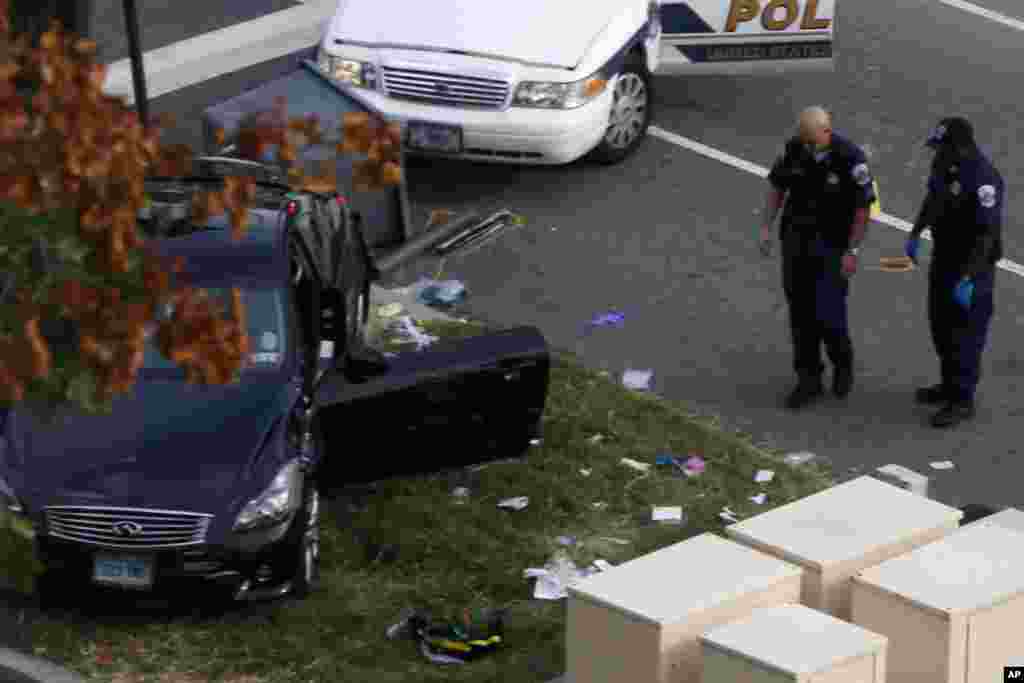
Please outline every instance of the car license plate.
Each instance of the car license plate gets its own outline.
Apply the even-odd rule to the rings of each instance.
[[[462,127],[424,122],[411,121],[407,123],[408,135],[407,143],[410,148],[421,150],[455,154],[462,152]]]
[[[130,555],[97,553],[94,558],[93,580],[97,583],[127,587],[149,589],[153,583],[153,561],[152,557]]]

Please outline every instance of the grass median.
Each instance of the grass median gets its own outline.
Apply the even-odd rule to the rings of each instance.
[[[116,616],[41,614],[31,620],[33,650],[95,680],[123,683],[229,681],[233,683],[343,681],[422,683],[436,681],[542,683],[564,672],[565,602],[533,599],[533,580],[523,578],[523,569],[542,566],[560,547],[582,568],[598,558],[617,564],[707,531],[720,532],[726,523],[718,515],[726,505],[742,519],[820,490],[831,484],[831,472],[817,463],[791,467],[778,454],[762,450],[676,403],[626,389],[613,379],[588,370],[569,354],[554,353],[542,441],[522,458],[461,471],[381,482],[328,502],[323,527],[321,589],[304,601],[250,607],[214,617],[156,615],[141,619]],[[425,609],[442,618],[483,607],[507,607],[504,648],[477,661],[461,665],[436,665],[425,660],[411,640],[387,640],[384,633],[404,608]],[[487,327],[474,323],[430,321],[421,324],[429,334],[448,339],[483,333]],[[707,467],[699,476],[685,477],[670,467],[653,465],[657,454],[703,457]],[[687,519],[683,525],[652,523],[652,506],[682,506]],[[518,512],[497,508],[499,500],[528,495],[529,505]],[[622,464],[623,457],[652,464],[646,475]],[[774,469],[775,479],[764,485],[753,481],[758,469]],[[563,549],[555,539],[560,536],[574,536],[578,545]],[[456,485],[471,490],[461,503],[451,493]],[[761,491],[768,496],[761,506],[749,499]],[[384,340],[384,348],[400,348],[394,340]]]

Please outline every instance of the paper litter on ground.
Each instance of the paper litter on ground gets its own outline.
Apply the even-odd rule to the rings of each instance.
[[[466,663],[462,660],[439,653],[433,652],[425,642],[421,641],[420,644],[421,653],[430,661],[437,664],[463,664]]]
[[[794,465],[799,465],[808,462],[816,457],[815,453],[807,452],[798,452],[784,456],[784,460],[787,464]]]
[[[595,444],[600,443],[605,437],[601,434],[595,434],[588,439],[588,443]]]
[[[577,542],[575,537],[571,536],[559,536],[554,540],[560,545],[568,547],[574,546]]]
[[[591,475],[592,471],[591,469],[580,469],[580,474],[585,477],[589,477]]]
[[[412,341],[416,343],[418,350],[419,350],[437,341],[437,337],[425,333],[417,327],[413,320],[410,316],[402,316],[398,321],[399,329],[402,334]]]
[[[751,497],[750,500],[759,505],[763,505],[766,500],[766,493],[761,493]]]
[[[935,462],[931,462],[930,465],[933,469],[940,470],[947,470],[952,469],[956,466],[952,461],[937,461]]]
[[[395,302],[382,305],[377,308],[378,316],[387,318],[394,317],[402,313],[404,309],[401,303]]]
[[[621,464],[625,465],[635,470],[647,473],[650,469],[651,465],[647,463],[643,463],[629,458],[623,458],[620,460]]]
[[[614,567],[611,563],[605,560],[601,559],[596,559],[593,563],[594,567],[601,571],[607,571]]]
[[[623,375],[623,385],[627,388],[635,390],[648,390],[653,376],[653,371],[647,370],[630,370],[625,371]]]
[[[608,508],[608,503],[602,501],[598,501],[593,503],[592,505],[595,510],[602,510]]]
[[[530,443],[531,446],[538,446],[542,443],[540,439],[531,439],[529,443]]]
[[[527,507],[529,503],[529,498],[524,496],[520,497],[509,498],[498,503],[498,507],[517,510],[521,510]]]
[[[533,594],[535,598],[546,600],[560,600],[568,597],[568,588],[581,580],[600,571],[592,566],[580,570],[570,559],[556,555],[542,568],[531,568],[524,570],[524,578],[534,578],[536,581]]]
[[[705,470],[706,464],[704,460],[698,456],[690,456],[684,464],[684,472],[687,476],[691,477],[699,475]]]
[[[596,316],[588,323],[588,327],[621,327],[624,323],[624,314],[618,311],[610,311]]]
[[[770,470],[760,470],[756,473],[754,481],[758,483],[764,483],[772,481],[774,477],[774,472]]]
[[[654,507],[652,511],[652,519],[655,521],[682,521],[682,506],[669,506],[667,507]]]
[[[737,515],[728,508],[726,507],[718,514],[721,518],[732,523],[739,521]]]

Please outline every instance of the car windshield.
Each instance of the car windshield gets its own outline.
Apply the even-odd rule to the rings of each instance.
[[[284,361],[288,341],[286,337],[287,324],[284,313],[283,293],[280,288],[240,288],[249,338],[249,358],[242,372],[279,369]],[[158,350],[155,338],[151,337],[146,344],[143,370],[173,370],[179,368],[174,362],[167,358]],[[231,291],[230,287],[201,287],[200,289],[220,302],[226,312],[230,308]]]

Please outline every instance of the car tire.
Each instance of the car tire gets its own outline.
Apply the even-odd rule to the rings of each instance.
[[[627,63],[615,81],[614,100],[607,130],[601,141],[590,154],[591,159],[602,164],[614,164],[620,162],[635,152],[645,138],[652,119],[652,79],[646,67],[640,59],[634,59]]]

